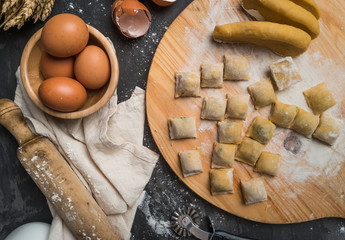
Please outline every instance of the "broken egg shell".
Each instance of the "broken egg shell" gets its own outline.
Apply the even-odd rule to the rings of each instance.
[[[160,6],[166,7],[164,6],[169,6],[176,2],[176,0],[152,0],[154,3]]]
[[[150,26],[151,15],[148,9],[141,3],[136,0],[116,0],[112,6],[112,19],[114,23],[123,35],[129,38],[136,38],[144,35],[148,30]]]

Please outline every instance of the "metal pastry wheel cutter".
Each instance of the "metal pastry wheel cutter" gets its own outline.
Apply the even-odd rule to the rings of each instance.
[[[211,227],[213,232],[208,232],[200,229],[198,225],[200,221],[200,217],[198,213],[193,209],[189,207],[179,208],[172,214],[171,219],[171,227],[174,231],[174,232],[182,237],[194,236],[195,237],[202,240],[251,240],[251,239],[239,237],[226,232],[222,231],[215,230],[212,220],[209,217]]]

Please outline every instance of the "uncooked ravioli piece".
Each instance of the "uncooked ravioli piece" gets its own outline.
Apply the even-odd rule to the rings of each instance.
[[[257,141],[247,137],[244,137],[235,155],[235,160],[245,163],[249,165],[254,166],[260,155],[264,147],[264,145],[263,145]]]
[[[303,92],[309,107],[311,108],[314,114],[320,114],[336,104],[336,103],[330,91],[329,91],[325,82],[323,82]]]
[[[276,101],[272,106],[271,110],[271,114],[269,118],[269,120],[275,124],[280,127],[286,128],[290,128],[294,120],[297,113],[297,106],[293,105],[286,104]]]
[[[249,129],[246,135],[246,136],[250,137],[255,140],[263,144],[267,144],[269,142],[273,135],[273,133],[276,127],[275,126],[272,122],[268,120],[261,117],[262,116],[257,116],[254,120]]]
[[[253,204],[259,202],[261,202],[267,200],[267,195],[263,178],[261,177],[259,178],[253,178],[249,180],[245,181],[241,181],[241,186],[243,198],[246,205]]]
[[[281,91],[303,80],[299,73],[297,67],[293,61],[294,60],[290,57],[286,57],[275,62],[270,66],[271,74],[274,81],[274,83],[279,91]]]
[[[223,86],[223,70],[224,64],[222,63],[205,63],[201,65],[201,87],[206,88],[222,88]]]
[[[199,147],[179,152],[179,156],[182,170],[183,176],[186,177],[192,176],[203,172],[203,170],[200,153],[200,149]]]
[[[277,176],[278,174],[281,162],[281,158],[282,158],[280,154],[278,154],[267,152],[262,152],[255,166],[254,171],[257,172],[263,173],[274,176]]]
[[[269,105],[275,102],[276,100],[276,96],[272,85],[269,79],[265,79],[265,80],[260,81],[248,86],[248,90],[252,99],[254,105],[256,109]]]
[[[212,156],[212,161],[211,168],[229,168],[233,166],[234,158],[236,149],[236,145],[230,144],[224,144],[216,142],[214,144]]]
[[[217,123],[218,129],[218,138],[220,143],[233,144],[238,144],[241,142],[242,134],[242,125],[243,125],[241,121],[221,121]]]
[[[195,120],[194,117],[180,117],[176,118],[172,118],[168,120],[169,131],[170,135],[170,139],[176,139],[191,138],[195,138],[197,137]]]
[[[227,118],[233,118],[238,119],[245,120],[246,116],[247,116],[249,99],[251,97],[247,94],[227,94],[227,106],[225,116]]]
[[[340,133],[340,120],[333,118],[329,115],[324,113],[322,113],[320,117],[320,122],[318,126],[313,135],[313,137],[321,141],[330,145],[334,145],[334,144]]]
[[[316,129],[319,123],[319,117],[314,115],[311,113],[307,112],[304,110],[298,107],[296,116],[291,127],[291,129],[292,129],[308,138],[311,138],[312,135]]]
[[[218,120],[220,121],[224,119],[225,112],[226,108],[226,99],[217,98],[209,97],[205,97],[203,100],[201,114],[201,119],[214,120]]]
[[[249,72],[250,71],[249,62],[246,57],[240,56],[232,56],[228,54],[224,56],[224,80],[248,80],[250,79]]]
[[[234,192],[233,185],[233,168],[228,168],[230,169],[211,169],[210,172],[210,182],[211,194],[214,195],[227,194],[232,193]]]
[[[175,75],[175,98],[182,97],[199,97],[200,95],[200,76],[198,73],[188,72],[177,72]]]

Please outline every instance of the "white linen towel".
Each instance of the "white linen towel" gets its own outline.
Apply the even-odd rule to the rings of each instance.
[[[105,106],[93,114],[81,119],[71,120],[59,119],[48,115],[41,111],[31,100],[26,93],[20,78],[20,72],[19,67],[16,73],[17,81],[17,87],[15,95],[15,101],[19,106],[27,119],[30,128],[38,134],[48,137],[55,145],[87,188],[92,194],[97,202],[106,214],[110,222],[123,239],[129,239],[132,225],[139,200],[157,162],[159,155],[143,146],[143,138],[145,114],[145,91],[136,87],[130,99],[117,105],[117,96],[116,92]],[[60,217],[56,214],[52,206],[50,206],[53,217],[51,228],[48,240],[70,240],[75,239],[64,224]]]

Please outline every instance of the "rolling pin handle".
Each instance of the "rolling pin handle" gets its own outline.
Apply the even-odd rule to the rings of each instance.
[[[25,121],[24,117],[19,107],[12,101],[8,99],[0,99],[0,124],[4,126],[16,139],[19,145],[21,145],[37,137],[30,129],[27,125]]]

